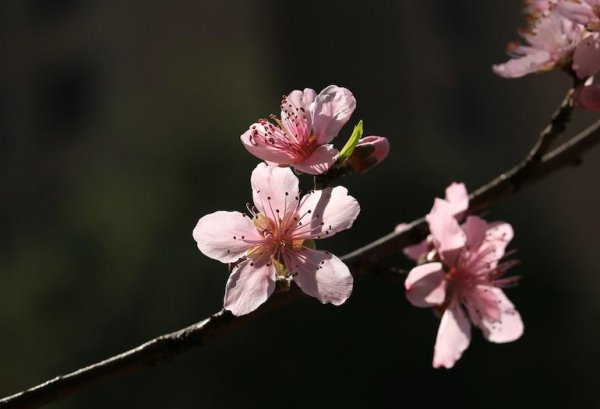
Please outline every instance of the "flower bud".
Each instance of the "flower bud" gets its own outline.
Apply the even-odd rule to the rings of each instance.
[[[596,112],[600,112],[600,84],[590,84],[592,85],[582,86],[577,88],[574,95],[574,100],[577,105],[582,108],[589,111]]]
[[[360,139],[351,155],[348,159],[346,165],[347,167],[352,173],[359,174],[363,173],[384,160],[387,156],[389,152],[389,143],[386,137],[373,136],[369,136]]]

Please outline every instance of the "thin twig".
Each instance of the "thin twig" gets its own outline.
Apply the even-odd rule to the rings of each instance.
[[[222,310],[204,320],[178,331],[155,338],[131,350],[63,376],[56,377],[39,385],[0,400],[0,406],[6,408],[36,408],[69,396],[100,383],[148,366],[160,364],[173,357],[247,323],[261,314],[305,296],[293,285],[289,291],[277,293],[255,312],[241,317],[235,317],[229,312]],[[476,213],[487,210],[496,203],[515,193],[521,188],[537,181],[562,168],[580,164],[582,155],[600,142],[600,120],[584,131],[552,151],[541,156],[536,165],[527,165],[532,160],[529,156],[520,164],[499,176],[473,193],[471,197],[470,213]],[[398,274],[378,267],[381,260],[398,252],[406,246],[417,243],[426,237],[429,229],[423,218],[411,222],[404,230],[391,233],[341,258],[350,268],[356,278],[382,274]],[[527,173],[521,170],[525,166],[529,166]]]

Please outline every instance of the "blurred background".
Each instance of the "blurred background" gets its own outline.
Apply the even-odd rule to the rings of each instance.
[[[396,224],[422,216],[451,181],[464,181],[471,190],[522,159],[566,91],[569,79],[557,72],[506,81],[492,75],[491,64],[505,61],[504,47],[523,23],[520,1],[282,1],[4,0],[0,4],[0,392],[7,395],[135,346],[150,338],[193,323],[221,308],[227,268],[201,255],[190,235],[199,217],[217,210],[242,210],[251,198],[248,176],[258,161],[243,149],[238,138],[255,119],[279,112],[280,97],[294,89],[335,84],[351,89],[359,106],[336,142],[340,147],[359,118],[365,120],[366,134],[388,136],[393,150],[386,162],[365,175],[342,181],[361,204],[362,212],[353,229],[320,244],[340,256],[389,232]],[[512,345],[487,344],[476,330],[470,347],[452,371],[431,369],[432,351],[438,324],[431,312],[410,307],[401,289],[373,280],[359,281],[350,300],[342,307],[323,306],[308,298],[256,320],[253,324],[161,366],[108,383],[51,406],[55,408],[330,407],[442,406],[448,408],[597,407],[597,369],[600,358],[599,198],[600,148],[587,156],[581,168],[564,170],[495,207],[486,217],[512,222],[517,234],[513,244],[523,262],[512,273],[524,276],[518,287],[507,291],[527,323],[524,336]],[[571,134],[596,118],[578,112],[570,130]],[[397,265],[407,270],[412,265],[399,255]]]

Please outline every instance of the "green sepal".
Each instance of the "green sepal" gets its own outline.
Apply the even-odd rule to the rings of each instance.
[[[363,123],[361,119],[358,124],[355,126],[353,131],[350,137],[340,152],[338,158],[336,165],[342,165],[352,154],[359,140],[363,134]]]

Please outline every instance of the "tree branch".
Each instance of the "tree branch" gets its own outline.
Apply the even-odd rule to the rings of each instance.
[[[295,285],[290,290],[276,293],[257,311],[241,317],[235,317],[229,312],[222,310],[199,322],[183,329],[157,337],[133,349],[65,375],[56,377],[39,385],[0,400],[0,408],[38,408],[124,374],[134,372],[148,366],[161,364],[173,357],[205,343],[211,339],[244,325],[264,313],[305,296]],[[571,108],[566,107],[564,112],[561,107],[554,117],[563,118],[542,132],[536,145],[523,162],[497,177],[471,194],[469,213],[478,213],[488,209],[498,202],[510,196],[523,187],[536,182],[560,169],[581,163],[581,155],[600,142],[600,120],[551,152],[546,153],[550,145],[564,128],[564,124],[569,117]],[[342,257],[356,278],[386,274],[379,266],[382,259],[395,254],[408,245],[415,244],[424,239],[428,233],[427,222],[422,218],[409,223],[404,230],[391,233]]]

